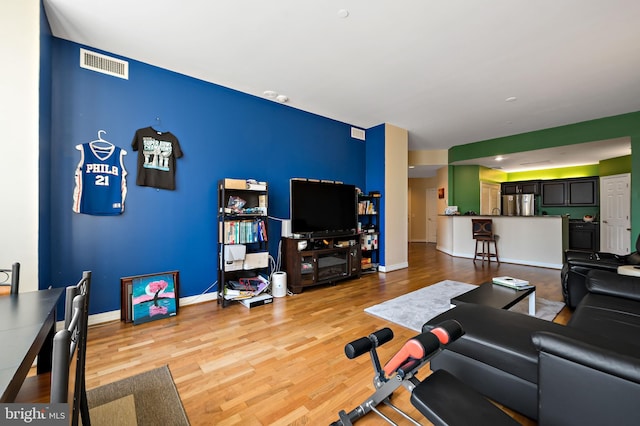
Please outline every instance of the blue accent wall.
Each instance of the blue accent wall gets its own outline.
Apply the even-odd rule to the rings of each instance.
[[[43,206],[50,225],[41,227],[41,241],[47,243],[40,268],[40,287],[62,286],[77,282],[83,270],[93,270],[90,312],[97,313],[120,309],[120,277],[176,270],[180,271],[180,297],[200,294],[217,280],[217,182],[224,177],[251,178],[268,181],[270,216],[289,218],[289,178],[296,177],[336,180],[365,187],[365,142],[350,138],[350,125],[125,58],[129,63],[129,81],[79,68],[79,44],[51,38],[51,136],[40,139],[48,164],[42,168],[42,190],[50,194],[50,201]],[[74,146],[97,139],[97,130],[106,130],[104,138],[129,152],[125,159],[128,187],[124,214],[113,217],[76,214],[71,211],[75,169],[80,157]],[[137,152],[130,149],[135,130],[148,126],[174,133],[179,139],[184,155],[177,163],[177,189],[173,191],[135,186]],[[281,228],[276,220],[269,220],[270,252],[275,256]]]
[[[366,181],[365,192],[374,191],[380,191],[381,195],[379,210],[379,219],[380,217],[379,230],[380,234],[379,239],[379,261],[380,265],[385,265],[385,244],[384,240],[385,230],[385,153],[386,132],[385,134],[386,125],[382,124],[366,130],[366,162],[367,166],[366,173]]]
[[[44,6],[41,1],[40,6],[40,40],[39,53],[40,57],[39,86],[39,158],[38,169],[40,173],[38,183],[40,190],[38,194],[39,209],[38,216],[39,233],[38,238],[38,272],[39,282],[43,284],[43,277],[47,278],[45,284],[51,275],[50,264],[51,229],[49,212],[51,211],[51,194],[47,189],[49,184],[51,172],[50,164],[51,146],[51,133],[52,59],[52,40],[51,30],[45,13]],[[60,307],[59,312],[65,312]],[[81,278],[78,273],[76,279]]]

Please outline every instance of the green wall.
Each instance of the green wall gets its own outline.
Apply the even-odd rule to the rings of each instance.
[[[619,157],[601,161],[599,166],[600,172],[599,176],[608,176],[626,173],[631,173],[632,169],[632,155],[627,156]]]
[[[462,214],[471,210],[478,213],[480,208],[480,176],[479,172],[480,166],[473,165],[467,166],[454,166],[453,171],[453,186],[455,190],[450,198],[452,205],[458,205],[458,211]]]
[[[453,186],[457,190],[453,192],[452,205],[457,205],[461,213],[471,210],[476,212],[480,212],[480,181],[497,183],[532,180],[560,179],[582,177],[599,176],[599,165],[590,165],[521,172],[508,173],[498,170],[475,165],[466,165],[464,166],[452,166]],[[594,214],[594,208],[581,208],[571,207],[568,212],[566,207],[550,207],[543,210],[550,215],[557,215],[570,213],[572,217],[581,217],[585,214]],[[625,163],[616,161],[610,163],[609,169],[620,169],[619,163]],[[630,168],[630,155],[628,162]],[[625,173],[621,171],[617,173]]]
[[[572,219],[579,219],[586,215],[590,215],[599,218],[600,214],[598,207],[541,207],[537,207],[540,213],[551,215],[568,215]]]
[[[563,126],[510,136],[482,141],[456,146],[449,149],[448,156],[449,163],[459,161],[518,152],[603,140],[629,136],[640,137],[640,112],[626,114],[604,118]],[[634,142],[632,139],[632,153]]]
[[[453,147],[448,151],[448,160],[450,164],[459,161],[518,152],[624,137],[630,137],[632,153],[640,151],[640,111],[620,115],[505,137],[481,141]],[[458,167],[473,167],[471,166],[449,166],[450,174],[449,191],[452,198],[462,211],[479,209],[479,187],[477,195],[471,196],[470,189],[465,180],[459,181],[456,177]],[[640,170],[640,155],[632,155],[628,158],[624,157],[601,162],[596,173],[589,175],[607,175],[623,173],[633,170]],[[631,224],[632,228],[631,241],[635,243],[637,236],[640,231],[640,215],[633,214],[640,211],[640,173],[631,174]],[[530,178],[513,178],[509,173],[509,180],[527,180]],[[462,171],[464,177],[470,171]],[[463,188],[457,185],[463,183]]]

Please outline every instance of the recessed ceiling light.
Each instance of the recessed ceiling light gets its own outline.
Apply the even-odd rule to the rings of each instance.
[[[285,103],[290,99],[287,96],[283,95],[277,95],[275,99],[276,99],[276,101],[281,103]]]
[[[267,90],[263,92],[263,94],[265,97],[273,99],[277,97],[278,95],[278,93],[274,91],[270,90]]]
[[[409,169],[413,169],[416,167],[411,165],[410,164]]]
[[[339,9],[337,13],[337,16],[341,18],[346,18],[350,15],[349,14],[348,10],[344,9]]]
[[[495,161],[501,161],[505,158],[501,156],[497,156],[496,158],[495,156]]]
[[[517,97],[513,96],[509,97],[508,97],[504,100],[507,102],[513,102],[517,100]]]

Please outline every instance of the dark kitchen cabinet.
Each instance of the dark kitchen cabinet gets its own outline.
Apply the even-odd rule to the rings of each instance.
[[[571,180],[567,181],[568,199],[568,205],[577,206],[595,206],[599,204],[599,189],[598,178],[586,178],[588,179]]]
[[[539,186],[539,182],[537,181],[527,181],[523,182],[520,182],[520,187],[521,191],[520,192],[524,194],[532,194],[539,195],[540,193]]]
[[[545,181],[541,182],[542,196],[541,204],[543,207],[550,206],[595,206],[599,205],[599,177],[590,177],[588,178],[582,178]]]
[[[510,182],[502,183],[501,188],[502,195],[525,194],[531,194],[540,195],[540,181],[534,180],[530,181]]]
[[[581,250],[593,252],[600,250],[600,246],[599,223],[589,223],[581,221],[569,221],[569,249],[574,250]]]
[[[517,185],[514,181],[513,183],[502,183],[501,187],[501,191],[502,195],[512,195],[518,193],[517,190]]]
[[[542,188],[542,200],[541,202],[542,206],[562,206],[566,205],[566,183],[563,181],[549,181],[547,182],[542,182],[541,186]]]

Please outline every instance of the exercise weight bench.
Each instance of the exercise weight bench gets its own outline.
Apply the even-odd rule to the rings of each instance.
[[[374,371],[374,382],[375,392],[357,407],[348,413],[343,410],[339,412],[339,419],[330,426],[352,426],[354,422],[372,411],[391,425],[397,425],[390,418],[379,410],[378,406],[383,403],[412,424],[420,426],[420,423],[391,403],[391,395],[402,386],[411,393],[411,403],[422,414],[436,426],[453,425],[485,425],[489,426],[518,425],[516,421],[475,391],[465,385],[449,373],[443,370],[436,371],[421,381],[415,376],[419,369],[440,352],[442,347],[455,340],[464,334],[462,327],[457,321],[448,320],[432,328],[423,327],[423,332],[408,340],[392,358],[382,367],[380,363],[376,348],[393,339],[393,331],[388,328],[381,329],[367,336],[355,340],[345,345],[345,354],[350,360],[369,352]]]

